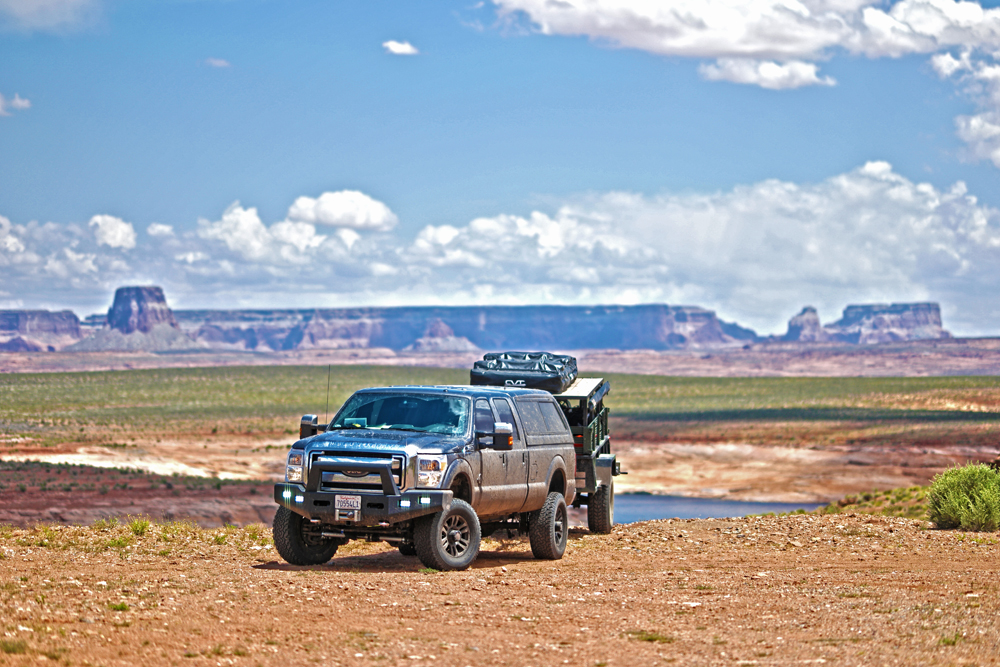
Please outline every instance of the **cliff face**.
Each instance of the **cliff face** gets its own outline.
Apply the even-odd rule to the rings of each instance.
[[[199,349],[254,351],[275,351],[305,349],[386,348],[410,352],[474,352],[484,350],[567,350],[580,349],[663,350],[732,347],[761,340],[752,330],[719,320],[714,312],[699,307],[656,304],[633,306],[497,306],[266,310],[170,310],[161,287],[120,287],[106,316],[90,316],[82,324],[71,311],[0,311],[0,351],[37,351],[65,349],[69,351],[153,351]],[[822,326],[815,308],[807,307],[790,320],[786,335],[766,340],[796,343],[829,342],[864,344],[946,338],[951,335],[942,328],[939,305],[935,303],[848,305],[839,321]]]
[[[571,349],[600,348],[660,350],[734,345],[757,338],[751,330],[719,321],[714,312],[698,307],[657,305],[581,307],[570,306],[438,307],[248,311],[174,311],[178,324],[193,339],[213,348],[251,350],[385,347],[396,350],[421,351],[465,351],[507,349]]]
[[[857,344],[871,344],[920,340],[950,338],[951,334],[942,328],[939,303],[899,303],[886,304],[850,305],[846,307],[840,320],[820,328],[818,316],[814,308],[808,307],[789,321],[788,332],[781,338],[784,342],[813,342],[830,341]]]
[[[821,325],[819,317],[815,308],[808,306],[789,321],[787,333],[782,337],[782,341],[793,342],[821,342],[829,340],[828,336]]]
[[[0,351],[52,351],[60,349],[80,340],[82,335],[79,318],[70,310],[55,312],[40,310],[0,310]]]
[[[162,288],[154,286],[130,286],[117,289],[112,306],[108,311],[104,326],[96,330],[87,338],[69,347],[68,351],[156,351],[179,350],[206,347],[190,339],[180,328],[166,301]],[[100,323],[100,318],[91,317],[86,320],[89,328]]]
[[[107,321],[109,326],[125,334],[136,332],[150,333],[157,325],[166,325],[176,329],[179,328],[175,319],[167,304],[162,288],[154,286],[138,286],[117,288],[112,306],[108,312]]]

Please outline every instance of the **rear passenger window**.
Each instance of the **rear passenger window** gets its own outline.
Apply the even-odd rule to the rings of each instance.
[[[520,440],[517,423],[515,421],[512,409],[509,403],[506,399],[494,399],[494,406],[499,416],[499,421],[512,424],[513,430],[513,436],[515,440]]]
[[[540,435],[547,433],[547,426],[539,408],[539,403],[535,401],[518,401],[517,403],[522,422],[527,434],[532,435]]]
[[[545,422],[547,428],[546,433],[563,433],[568,430],[568,426],[561,411],[555,403],[549,402],[542,402],[537,404],[540,408],[541,414]]]

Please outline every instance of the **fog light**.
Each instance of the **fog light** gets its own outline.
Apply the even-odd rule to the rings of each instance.
[[[430,497],[422,496],[419,499],[419,503],[422,505],[429,505],[431,501]]]
[[[292,494],[290,490],[287,489],[283,491],[282,496],[286,500],[291,498]]]
[[[405,508],[407,508],[411,506],[411,501],[408,499],[404,499],[399,501],[399,506]]]
[[[296,503],[300,503],[304,502],[304,497],[301,495],[296,495],[295,497],[295,501]]]

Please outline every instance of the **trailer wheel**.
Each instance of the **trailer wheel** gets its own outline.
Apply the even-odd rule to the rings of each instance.
[[[414,544],[417,556],[426,567],[444,571],[467,569],[478,556],[481,539],[481,530],[479,520],[474,509],[464,501],[455,498],[447,511],[441,511],[417,520],[414,529]]]
[[[295,565],[316,565],[326,563],[334,556],[342,542],[332,538],[323,538],[318,528],[314,528],[308,520],[284,507],[278,507],[273,524],[273,533],[274,543],[279,555],[289,563]]]
[[[593,493],[589,494],[588,505],[588,528],[592,533],[611,534],[614,523],[614,485],[613,480],[607,485],[602,485]]]
[[[539,559],[554,560],[562,558],[567,545],[569,524],[567,508],[563,494],[556,492],[550,492],[547,497],[544,506],[532,514],[530,521],[529,541],[534,557]]]

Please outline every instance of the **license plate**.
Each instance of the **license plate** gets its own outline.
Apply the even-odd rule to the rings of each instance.
[[[335,509],[357,510],[361,510],[361,496],[355,495],[335,495]]]

